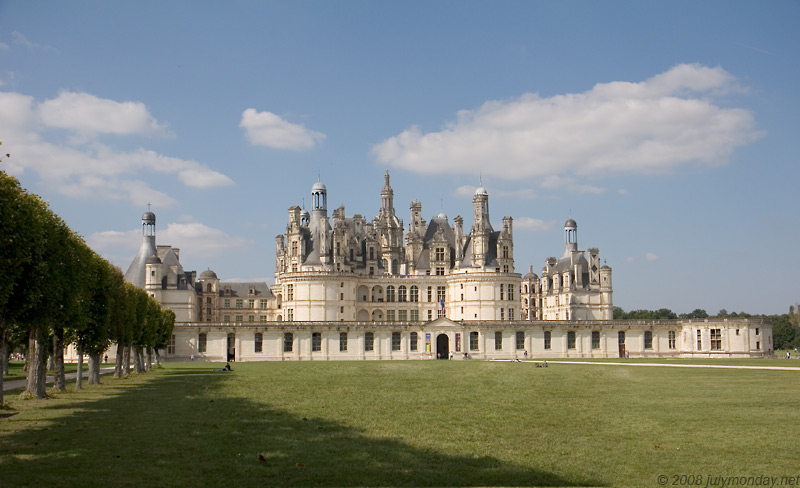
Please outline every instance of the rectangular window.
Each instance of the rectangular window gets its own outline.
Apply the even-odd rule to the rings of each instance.
[[[621,345],[625,345],[625,332],[623,331],[619,331],[618,334],[618,344]]]
[[[513,308],[509,308],[508,310],[509,320],[514,320],[514,310]]]
[[[669,349],[676,349],[676,332],[674,331],[669,331],[668,334],[668,345]]]
[[[446,287],[444,286],[437,286],[437,302],[442,302],[446,300]]]
[[[522,350],[525,348],[524,343],[525,335],[523,331],[517,331],[516,334],[516,349],[518,350]]]
[[[722,340],[721,329],[710,329],[710,346],[712,351],[718,351],[722,350]]]
[[[501,308],[500,309],[500,320],[505,320],[505,309]]]
[[[432,288],[433,287],[429,286],[427,288],[427,300],[428,302],[432,302],[433,301],[432,296]]]
[[[502,350],[502,332],[496,330],[495,335],[495,350]]]
[[[235,318],[235,322],[240,323],[243,321],[243,315],[236,315]]]
[[[461,333],[456,333],[455,336],[455,350],[456,352],[460,352],[461,350]]]
[[[697,346],[697,350],[702,350],[702,336],[701,331],[699,328],[697,331],[697,342],[696,340]]]
[[[205,353],[207,348],[207,337],[206,333],[200,333],[198,339],[198,352],[201,353]]]
[[[248,299],[248,308],[253,309],[255,308],[255,299]]]
[[[286,296],[286,300],[294,300],[293,285],[294,284],[289,284],[287,285]]]
[[[652,344],[652,331],[645,331],[644,334],[644,348],[647,349],[652,349],[653,345]]]
[[[263,309],[267,309],[267,300],[265,299],[261,299],[260,302],[260,308]]]
[[[499,292],[500,296],[500,300],[504,300],[504,285],[502,284],[500,284]]]
[[[231,305],[230,299],[229,298],[225,298],[224,301],[224,308],[226,309],[230,309]]]
[[[593,331],[592,334],[592,349],[599,349],[600,347],[600,332],[598,331]]]
[[[254,352],[257,353],[261,353],[263,349],[263,337],[262,333],[255,333],[254,342]]]
[[[435,272],[436,275],[439,276],[444,276],[445,274],[445,268],[443,267],[436,267]]]
[[[249,315],[248,318],[248,322],[254,322],[255,320],[255,316],[253,315]]]
[[[374,334],[371,332],[367,332],[366,334],[365,332],[364,349],[366,351],[373,351],[374,349]]]
[[[175,354],[176,344],[176,337],[175,335],[171,335],[169,344],[167,349],[167,353],[170,354]]]
[[[339,351],[347,351],[348,343],[348,334],[345,332],[340,332],[339,339]]]
[[[398,320],[402,322],[404,322],[408,320],[408,311],[406,310],[399,310],[398,313]]]
[[[410,291],[410,301],[415,303],[418,302],[419,298],[418,287],[416,286],[411,286]]]
[[[267,322],[267,316],[265,315],[261,315],[260,318],[260,322],[265,323]]]
[[[510,301],[514,300],[514,286],[513,284],[509,284],[508,287],[508,300]]]
[[[544,331],[544,349],[547,350],[551,349],[551,331]]]
[[[237,299],[236,302],[236,309],[242,309],[243,307],[243,299]]]
[[[399,332],[392,332],[392,351],[400,351],[401,349],[401,333]]]
[[[230,322],[230,315],[224,315],[223,318],[223,322],[228,323]]]
[[[418,349],[418,336],[417,332],[412,332],[410,335],[410,350],[413,351],[417,351]]]
[[[435,248],[435,260],[438,261],[444,261],[445,259],[445,249],[442,247],[439,247]]]
[[[316,333],[312,333],[312,351],[317,352],[321,351],[321,333],[315,332]]]
[[[387,310],[386,313],[386,320],[390,322],[394,322],[395,320],[395,310]]]
[[[419,321],[419,311],[417,310],[411,310],[410,313],[410,318],[409,316],[410,321],[417,322]]]
[[[575,349],[576,347],[576,335],[575,331],[568,331],[567,338],[567,345],[568,349]]]
[[[293,321],[293,309],[287,309],[287,321]]]
[[[477,331],[471,331],[469,337],[469,348],[471,351],[475,351],[479,349],[479,336]]]
[[[292,352],[293,348],[293,334],[291,333],[285,333],[284,336],[284,340],[283,351],[286,352]]]

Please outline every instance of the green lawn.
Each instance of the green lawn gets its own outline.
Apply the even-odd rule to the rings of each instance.
[[[653,368],[551,364],[546,370],[527,363],[462,361],[237,363],[230,374],[212,371],[221,366],[207,363],[168,363],[164,369],[122,380],[103,377],[104,384],[42,400],[19,401],[14,394],[5,393],[14,414],[0,421],[0,484],[4,486],[485,486],[659,486],[658,477],[683,475],[708,476],[796,476],[798,467],[795,441],[800,435],[800,372],[786,371]]]

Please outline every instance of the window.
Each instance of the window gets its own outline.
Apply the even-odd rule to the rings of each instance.
[[[392,351],[400,351],[401,349],[401,333],[399,332],[392,332],[392,337],[391,341],[392,347]]]
[[[504,300],[504,285],[502,284],[500,284],[500,300]]]
[[[669,349],[675,349],[676,347],[676,332],[674,331],[669,331],[668,334],[668,345]]]
[[[415,303],[419,301],[419,298],[418,287],[414,285],[410,287],[410,301]]]
[[[411,332],[410,337],[410,350],[413,351],[417,351],[418,349],[418,336],[417,332]]]
[[[411,310],[409,320],[414,322],[418,322],[419,320],[419,311],[417,310]]]
[[[236,302],[236,309],[242,309],[243,307],[243,299],[237,299]]]
[[[293,334],[291,333],[285,333],[284,336],[284,340],[283,351],[286,352],[292,352],[293,348]]]
[[[255,308],[255,299],[248,299],[248,308],[253,309]]]
[[[389,285],[386,289],[386,301],[389,302],[394,302],[395,300],[395,290],[394,286]]]
[[[444,261],[445,259],[445,249],[442,247],[438,247],[436,248],[435,249],[435,261]]]
[[[500,320],[505,320],[505,311],[502,307],[500,310]]]
[[[439,276],[444,276],[445,274],[445,268],[443,267],[436,267],[435,272],[436,275]]]
[[[176,344],[176,339],[175,335],[171,335],[167,351],[168,354],[175,354]]]
[[[198,352],[201,353],[205,353],[207,348],[207,334],[205,333],[200,333],[198,339]]]
[[[313,333],[312,334],[312,351],[317,352],[321,351],[321,333],[317,332]]]
[[[509,284],[508,287],[508,300],[514,300],[514,286],[513,284]]]
[[[756,328],[755,331],[755,335],[758,336],[760,331],[759,328]]]
[[[471,331],[469,337],[469,348],[471,351],[475,351],[479,349],[479,336],[477,331]]]
[[[254,322],[255,320],[255,316],[253,315],[249,315],[248,318],[248,322]]]
[[[287,321],[293,321],[293,309],[287,309]]]
[[[255,333],[254,342],[254,352],[257,353],[261,353],[263,349],[263,337],[262,333]]]
[[[230,322],[230,315],[224,315],[223,318],[223,322],[228,323]]]
[[[348,334],[345,332],[340,332],[339,337],[339,351],[347,351],[348,343]]]
[[[267,309],[267,300],[265,299],[261,299],[260,302],[260,308],[263,309]]]
[[[495,335],[495,350],[502,350],[502,332],[496,330]]]
[[[395,310],[387,310],[386,313],[386,320],[390,322],[394,322],[395,320]]]
[[[551,331],[544,331],[544,349],[547,350],[551,349]]]
[[[575,331],[568,331],[567,338],[567,345],[568,349],[575,349],[576,347],[576,335]]]
[[[366,334],[365,332],[364,350],[367,351],[373,351],[374,349],[374,334],[371,332],[367,332]]]
[[[427,300],[428,302],[432,302],[433,301],[432,296],[432,288],[433,287],[429,286],[427,288]]]
[[[522,350],[525,348],[524,345],[524,336],[525,336],[523,331],[517,331],[516,334],[516,349],[518,350]]]
[[[644,334],[644,348],[647,349],[652,349],[653,347],[652,342],[652,331],[645,331]]]
[[[229,298],[225,298],[224,301],[224,308],[226,309],[230,309],[231,305],[230,299]]]
[[[712,351],[718,351],[722,350],[721,329],[710,329],[710,346]]]
[[[398,320],[402,322],[404,322],[408,320],[407,315],[408,311],[406,310],[399,310],[398,313]]]
[[[243,321],[243,315],[236,315],[235,318],[235,322],[240,323]]]
[[[260,322],[265,323],[267,322],[267,316],[265,315],[261,315],[260,318]]]
[[[513,308],[509,308],[508,310],[509,320],[514,320],[514,310]]]
[[[621,345],[625,345],[625,332],[623,331],[619,331],[618,334],[618,344]]]
[[[456,333],[455,336],[455,350],[456,352],[460,352],[461,350],[461,333]]]
[[[429,310],[427,312],[427,317],[428,321],[431,321],[432,319],[432,312],[433,311]]]
[[[701,331],[699,328],[697,331],[697,350],[702,350],[702,336]]]
[[[406,302],[407,300],[407,289],[406,287],[402,285],[398,287],[398,302]]]
[[[289,300],[294,300],[293,285],[294,284],[289,284],[287,285],[286,294],[286,299]]]
[[[441,302],[440,303],[446,299],[446,287],[444,286],[437,286],[437,302]]]
[[[599,349],[600,347],[600,332],[598,331],[593,331],[591,336],[592,340],[592,349]]]

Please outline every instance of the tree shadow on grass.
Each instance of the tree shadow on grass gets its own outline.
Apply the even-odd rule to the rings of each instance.
[[[229,373],[201,374],[193,371],[157,375],[145,383],[128,387],[119,381],[120,394],[79,405],[80,410],[63,415],[57,411],[75,406],[48,405],[52,418],[23,429],[0,434],[0,471],[4,486],[233,486],[237,487],[258,486],[586,486],[597,484],[585,479],[566,479],[544,471],[507,463],[489,456],[466,457],[417,448],[400,440],[368,437],[354,428],[324,419],[300,418],[292,413],[246,399],[226,397],[217,391],[223,382],[233,379]]]

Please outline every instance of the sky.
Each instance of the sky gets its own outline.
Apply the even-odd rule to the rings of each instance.
[[[274,281],[276,235],[285,233],[290,205],[310,206],[310,187],[319,180],[327,186],[329,215],[339,206],[370,219],[378,214],[384,173],[389,170],[397,215],[408,224],[411,200],[420,200],[426,220],[444,211],[450,222],[461,214],[467,231],[472,225],[472,195],[480,184],[489,192],[492,224],[500,229],[503,216],[513,216],[515,271],[540,273],[546,258],[564,253],[564,221],[576,219],[580,249],[596,247],[613,272],[614,304],[626,310],[668,308],[678,313],[696,310],[781,314],[800,299],[798,202],[800,132],[800,1],[604,1],[394,1],[190,2],[24,1],[0,0],[0,114],[1,168],[44,199],[97,252],[126,271],[141,242],[141,215],[150,207],[157,216],[157,243],[179,247],[185,270],[214,270],[222,280]]]

